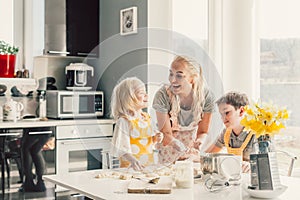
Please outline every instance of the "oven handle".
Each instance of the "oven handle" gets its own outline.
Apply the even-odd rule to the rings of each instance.
[[[43,134],[51,134],[54,132],[52,131],[36,131],[32,132],[27,133],[30,135]]]
[[[10,132],[12,133],[0,133],[0,136],[13,136],[22,135],[22,133],[14,132]]]
[[[77,142],[73,140],[71,141],[60,141],[60,144],[65,145],[71,145],[82,144],[85,142]],[[101,145],[101,143],[103,143],[102,139],[101,141],[97,140],[95,141],[90,141],[88,142],[89,144],[94,143]]]

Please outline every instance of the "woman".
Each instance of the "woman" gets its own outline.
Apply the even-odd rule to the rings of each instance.
[[[159,130],[164,134],[164,138],[162,144],[158,145],[160,162],[165,163],[173,162],[183,155],[182,153],[187,151],[194,152],[194,150],[199,150],[202,143],[204,143],[208,132],[212,117],[212,113],[214,110],[214,96],[210,90],[206,88],[201,66],[196,62],[190,58],[183,56],[177,56],[172,63],[169,72],[169,82],[171,83],[160,88],[155,95],[153,102],[153,108],[155,109]]]
[[[46,169],[45,161],[43,156],[42,153],[42,149],[45,144],[48,140],[50,138],[51,134],[29,134],[30,130],[31,129],[26,129],[23,134],[22,143],[22,148],[23,166],[25,178],[25,180],[19,191],[24,192],[42,192],[46,191],[46,187],[44,182],[43,180],[43,176]],[[34,165],[37,178],[37,182],[35,184],[35,178],[33,172],[32,174],[33,163]],[[48,127],[44,128],[40,127],[39,131],[49,130],[49,128]]]

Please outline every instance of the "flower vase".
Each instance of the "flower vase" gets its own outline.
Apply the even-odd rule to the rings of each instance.
[[[270,136],[267,134],[263,135],[261,135],[258,139],[258,152],[250,154],[251,182],[251,187],[258,190],[275,190],[281,187],[281,186],[278,167],[276,153],[273,148],[273,144],[272,144]]]
[[[258,137],[258,148],[259,152],[257,153],[267,153],[273,151],[271,140],[270,136],[267,134],[263,135],[262,135]]]

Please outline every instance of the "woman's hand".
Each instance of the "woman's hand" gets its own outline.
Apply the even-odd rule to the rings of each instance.
[[[207,134],[203,133],[202,134],[198,136],[198,137],[195,141],[193,146],[195,149],[200,150],[201,143],[202,144],[203,144],[207,136]]]

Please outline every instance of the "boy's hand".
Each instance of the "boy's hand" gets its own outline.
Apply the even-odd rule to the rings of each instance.
[[[247,173],[250,172],[250,163],[246,161],[242,161],[242,171],[243,173]]]

